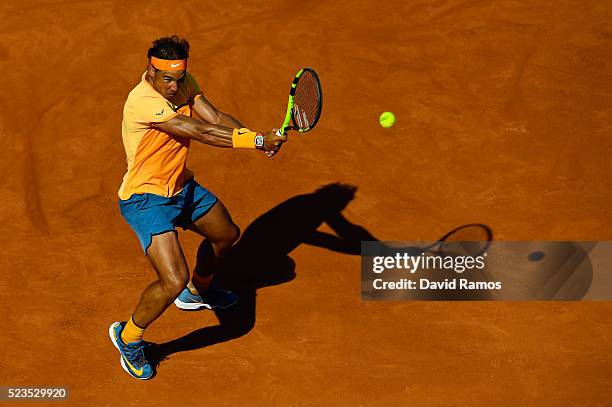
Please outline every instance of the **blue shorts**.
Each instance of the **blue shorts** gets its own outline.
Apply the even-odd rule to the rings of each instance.
[[[165,232],[176,230],[177,225],[186,230],[191,224],[204,215],[217,203],[217,197],[192,179],[185,184],[180,194],[170,197],[166,197],[150,193],[134,194],[127,200],[119,200],[120,209],[123,216],[136,234],[145,253],[152,242],[152,236]]]

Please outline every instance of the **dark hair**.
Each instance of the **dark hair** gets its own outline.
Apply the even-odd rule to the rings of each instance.
[[[147,54],[148,58],[152,56],[162,59],[172,60],[187,59],[189,55],[189,44],[187,40],[179,38],[176,34],[169,37],[163,37],[155,40],[152,45]]]

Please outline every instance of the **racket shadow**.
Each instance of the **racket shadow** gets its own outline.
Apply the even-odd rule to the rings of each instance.
[[[215,277],[218,284],[237,293],[241,298],[236,305],[226,310],[214,310],[220,325],[200,328],[180,338],[161,344],[152,346],[147,352],[147,356],[153,364],[157,365],[174,353],[198,349],[241,337],[246,334],[254,327],[256,319],[256,296],[259,289],[289,282],[295,278],[295,262],[288,256],[295,248],[304,243],[351,255],[359,255],[362,240],[378,240],[362,226],[351,223],[341,213],[354,198],[357,187],[350,185],[334,183],[322,187],[311,193],[295,196],[281,203],[259,217],[247,227],[236,245],[232,248],[224,261],[221,272]],[[328,224],[335,234],[316,231],[324,223]]]
[[[493,241],[493,231],[488,225],[480,223],[471,223],[454,228],[434,242],[423,245],[422,242],[391,242],[387,245],[377,245],[375,249],[371,246],[364,251],[364,256],[378,256],[393,257],[397,254],[412,256],[418,256],[423,255],[435,257],[440,259],[449,257],[466,256],[477,257],[487,252]],[[399,300],[408,301],[412,300],[443,301],[466,301],[491,300],[490,293],[485,290],[470,290],[440,289],[424,290],[420,289],[403,292],[398,296],[399,292],[379,291],[379,293],[391,293],[391,296],[385,297],[386,300]],[[449,276],[448,271],[438,267],[418,271],[420,278],[438,282],[445,281]],[[473,283],[484,281],[488,281],[483,273],[465,273],[460,276],[468,282]],[[384,298],[374,297],[380,300]],[[371,252],[373,249],[376,253]]]

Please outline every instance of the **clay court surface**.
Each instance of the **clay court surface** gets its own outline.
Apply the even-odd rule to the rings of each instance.
[[[4,1],[0,6],[1,119],[0,124],[0,248],[0,386],[69,386],[72,405],[437,406],[612,406],[612,304],[604,302],[365,302],[360,299],[360,257],[354,253],[360,239],[431,240],[469,222],[487,224],[498,240],[611,240],[612,96],[612,4],[593,1],[438,1],[250,2],[160,1]],[[189,163],[198,181],[220,196],[245,234],[226,265],[225,284],[241,293],[241,304],[228,313],[186,313],[172,307],[146,332],[145,339],[162,344],[157,377],[147,383],[134,380],[123,371],[106,331],[111,321],[128,319],[143,289],[155,276],[135,237],[119,213],[116,194],[126,167],[120,127],[123,103],[146,66],[146,52],[153,38],[176,33],[189,39],[192,48],[189,66],[211,101],[257,130],[281,125],[290,79],[302,65],[316,68],[324,86],[324,112],[318,127],[307,135],[293,137],[272,161],[259,152],[222,150],[192,142]],[[183,231],[179,236],[191,265],[200,239]],[[378,127],[377,116],[386,109],[395,112],[399,121],[391,130]],[[343,183],[315,193],[321,186]]]

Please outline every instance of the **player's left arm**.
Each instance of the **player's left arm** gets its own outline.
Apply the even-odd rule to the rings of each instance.
[[[195,98],[193,108],[197,116],[208,123],[233,128],[244,128],[246,126],[233,116],[223,112],[216,108],[210,101],[206,99],[204,95],[200,93]]]

